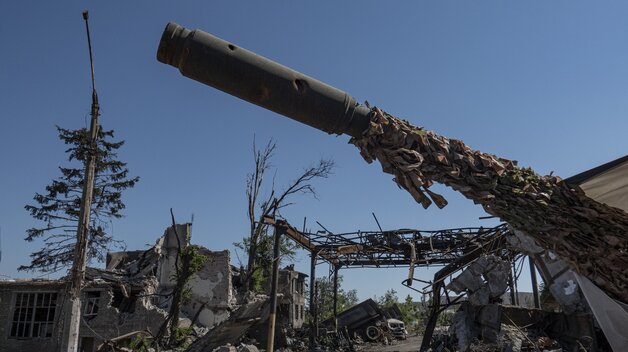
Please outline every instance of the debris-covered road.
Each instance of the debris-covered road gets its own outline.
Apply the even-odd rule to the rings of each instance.
[[[388,352],[397,351],[401,352],[418,351],[421,344],[422,339],[422,335],[411,335],[405,340],[394,340],[391,345],[373,344],[364,345],[364,349],[360,349],[360,351],[369,352]]]

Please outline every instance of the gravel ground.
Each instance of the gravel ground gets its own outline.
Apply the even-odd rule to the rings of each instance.
[[[395,351],[404,352],[415,351],[419,351],[420,345],[422,340],[422,336],[413,335],[404,340],[395,340],[392,345],[370,344],[360,351],[369,352],[391,352]]]

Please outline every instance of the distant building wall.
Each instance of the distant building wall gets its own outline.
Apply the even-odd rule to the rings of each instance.
[[[305,282],[307,275],[293,270],[291,267],[279,271],[279,283],[278,292],[284,295],[281,301],[283,314],[287,313],[288,322],[292,327],[297,329],[301,328],[305,320],[305,304],[306,300],[305,295]]]

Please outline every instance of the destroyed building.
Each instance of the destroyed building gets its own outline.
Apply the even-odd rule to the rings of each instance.
[[[168,228],[149,250],[107,253],[106,269],[86,268],[86,284],[82,290],[82,315],[79,337],[80,351],[92,352],[105,341],[134,332],[148,330],[155,335],[164,321],[170,305],[175,261],[178,245],[190,237],[191,223]],[[0,321],[7,322],[0,325],[0,351],[49,351],[58,350],[63,322],[63,305],[66,300],[67,282],[66,278],[58,280],[14,280],[0,281]],[[193,275],[189,282],[190,298],[182,307],[180,325],[186,326],[193,325],[210,328],[228,319],[233,310],[237,308],[236,295],[238,284],[238,270],[230,265],[230,251],[214,251],[198,246],[198,252],[209,258],[199,272]],[[305,275],[287,268],[281,271],[280,286],[285,297],[282,301],[290,315],[282,318],[288,323],[300,328],[304,319],[304,285]]]
[[[211,251],[203,247],[197,246],[200,254],[209,258],[201,270],[192,276],[189,283],[191,300],[182,307],[182,313],[196,323],[210,327],[226,319],[235,302],[235,296],[232,271],[229,251]],[[169,308],[170,301],[169,294],[174,287],[173,276],[175,272],[175,264],[179,243],[184,243],[189,236],[192,224],[176,225],[176,231],[171,227],[167,229],[165,234],[157,241],[156,245],[146,251],[132,251],[108,253],[106,271],[116,273],[139,279],[146,277],[154,277],[157,281],[157,291],[152,303],[157,307],[165,310]]]
[[[104,278],[91,268],[86,275],[87,283],[83,290],[82,313],[79,340],[82,351],[90,352],[105,339],[112,338],[131,332],[145,330],[156,331],[165,317],[165,312],[154,307],[150,301],[155,286],[152,280],[132,282],[119,277],[108,276]],[[60,332],[63,327],[63,305],[66,300],[67,282],[63,280],[18,280],[0,282],[0,320],[7,323],[0,325],[0,351],[57,351],[61,345]]]
[[[306,300],[305,295],[305,281],[308,275],[298,272],[294,270],[294,265],[290,265],[279,271],[279,280],[280,284],[278,288],[278,292],[281,296],[278,305],[278,312],[283,312],[282,319],[295,329],[301,328],[305,321],[305,304]]]

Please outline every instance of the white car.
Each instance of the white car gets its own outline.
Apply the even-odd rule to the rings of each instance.
[[[406,328],[405,330],[405,326],[404,322],[396,319],[387,319],[388,327],[394,337],[398,339],[406,339],[408,334]]]

